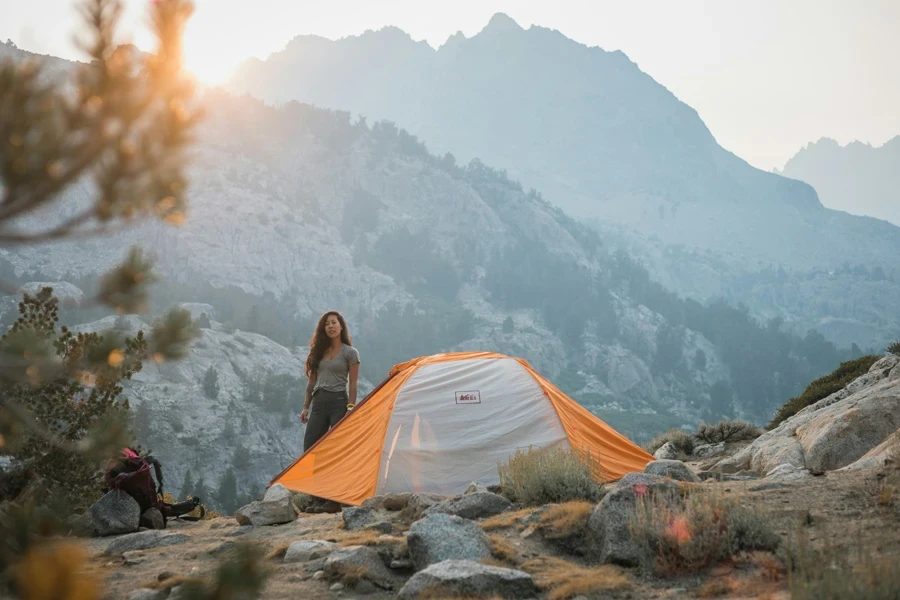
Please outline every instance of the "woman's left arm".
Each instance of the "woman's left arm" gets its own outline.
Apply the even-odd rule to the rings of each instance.
[[[349,402],[352,406],[356,404],[357,396],[357,386],[360,363],[357,362],[349,367]]]

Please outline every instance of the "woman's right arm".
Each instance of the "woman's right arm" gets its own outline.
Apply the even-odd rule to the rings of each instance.
[[[306,392],[303,410],[301,413],[301,422],[306,423],[308,417],[308,413],[312,400],[312,395],[317,378],[317,374],[314,373],[313,375],[309,377],[308,383],[306,387]]]

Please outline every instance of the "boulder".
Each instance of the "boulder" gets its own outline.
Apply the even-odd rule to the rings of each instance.
[[[264,526],[288,523],[296,520],[298,512],[290,497],[283,497],[278,500],[272,501],[255,501],[239,509],[235,514],[235,518],[240,525]]]
[[[407,506],[412,495],[411,493],[394,493],[383,496],[382,501],[382,507],[388,511],[401,511]]]
[[[874,448],[861,458],[850,465],[840,470],[856,470],[876,467],[877,468],[883,467],[890,458],[895,452],[900,452],[900,429],[896,433]]]
[[[331,542],[320,540],[301,540],[291,543],[287,550],[283,560],[284,563],[288,563],[307,562],[325,558],[338,548],[337,544]]]
[[[242,526],[237,527],[234,531],[228,533],[226,537],[237,537],[245,535],[252,532],[254,526],[250,525]]]
[[[148,529],[158,530],[165,529],[166,524],[162,514],[157,508],[150,508],[143,513],[140,518],[140,527],[145,527]]]
[[[342,508],[342,518],[347,530],[360,529],[376,521],[374,509],[366,506],[354,507],[351,506]]]
[[[141,514],[139,503],[126,493],[114,490],[107,493],[86,511],[76,522],[76,530],[83,535],[102,537],[136,532],[140,526]]]
[[[726,449],[726,444],[724,441],[719,443],[709,444],[705,444],[697,446],[693,449],[692,456],[699,458],[711,458],[725,453]]]
[[[891,374],[900,366],[900,357],[888,356],[876,362],[866,374],[853,381],[845,388],[803,409],[732,456],[719,461],[714,468],[723,472],[734,472],[746,469],[761,473],[768,473],[780,465],[787,464],[817,473],[840,469],[857,461],[884,441],[900,427],[900,378],[891,378]]]
[[[700,483],[701,479],[682,462],[678,460],[657,460],[649,462],[646,466],[644,472],[651,475],[656,475],[662,477],[667,477],[674,480],[695,483]]]
[[[386,566],[378,552],[373,548],[366,546],[351,546],[334,550],[325,561],[324,570],[326,575],[339,580],[344,575],[351,572],[364,573],[363,578],[384,589],[393,589],[395,578]]]
[[[507,598],[537,598],[540,593],[530,574],[512,569],[485,565],[469,560],[447,560],[430,566],[412,576],[397,595],[400,600],[415,600],[421,597],[470,597],[474,598],[496,596]]]
[[[413,564],[418,571],[430,565],[451,559],[483,560],[491,555],[489,538],[482,528],[472,521],[456,516],[438,513],[432,513],[413,523],[407,535],[407,544]]]
[[[475,492],[447,500],[431,507],[426,510],[424,514],[440,513],[454,515],[467,519],[478,519],[492,516],[512,510],[513,504],[505,497],[489,492]]]
[[[154,530],[141,532],[124,535],[111,540],[104,551],[104,554],[109,555],[119,554],[128,551],[141,550],[158,547],[177,545],[187,542],[189,538],[186,534],[180,533],[170,533]]]
[[[467,488],[463,494],[470,494],[480,492],[488,492],[487,488],[484,484],[479,481],[473,481]]]
[[[134,591],[128,596],[128,600],[164,600],[168,595],[166,591],[162,590],[158,590],[143,588]]]
[[[794,481],[808,478],[812,476],[809,470],[798,468],[791,464],[786,463],[776,467],[766,474],[765,479],[772,481]]]
[[[643,558],[641,548],[633,541],[629,528],[629,517],[634,511],[640,497],[660,496],[674,503],[682,502],[675,482],[651,475],[631,473],[621,479],[616,488],[606,495],[594,509],[589,518],[587,535],[590,551],[601,563],[611,563],[627,566],[637,566]]]
[[[263,499],[264,502],[271,502],[281,500],[285,498],[292,499],[293,495],[291,491],[286,488],[281,484],[275,484],[267,489]]]
[[[401,517],[409,522],[419,520],[427,509],[446,500],[445,496],[434,494],[420,493],[422,494],[412,494],[408,497],[406,505],[402,510]]]
[[[654,454],[654,458],[661,460],[676,460],[681,454],[677,447],[670,442],[665,442]]]

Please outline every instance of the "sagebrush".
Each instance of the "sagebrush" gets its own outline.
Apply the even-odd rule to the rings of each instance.
[[[580,500],[596,502],[604,495],[598,481],[602,479],[602,470],[598,462],[588,454],[583,454],[561,447],[552,447],[536,449],[530,447],[527,451],[517,450],[506,463],[498,466],[502,492],[512,501],[527,506],[536,506],[551,503],[558,503]]]
[[[675,428],[658,435],[645,445],[645,449],[652,455],[667,442],[671,442],[678,450],[686,455],[690,455],[693,451],[695,445],[695,441],[692,435],[688,432],[679,428]]]
[[[724,442],[732,442],[756,439],[764,432],[758,427],[749,422],[737,420],[721,420],[714,424],[701,423],[694,434],[694,437],[698,440],[708,444]]]
[[[639,498],[633,513],[629,514],[629,527],[633,539],[643,550],[645,563],[659,574],[669,576],[693,573],[702,570],[743,551],[774,551],[780,546],[780,539],[771,528],[767,515],[758,507],[721,493],[704,491],[691,494],[679,501],[667,496],[652,496]]]

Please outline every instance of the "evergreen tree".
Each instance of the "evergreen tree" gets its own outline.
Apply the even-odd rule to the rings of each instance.
[[[218,376],[217,370],[211,365],[204,375],[203,387],[204,393],[209,399],[216,399],[219,393]]]
[[[250,467],[251,461],[250,452],[243,445],[238,445],[234,452],[232,464],[237,470],[243,470]]]
[[[193,494],[195,490],[195,486],[192,475],[191,470],[186,470],[184,478],[180,490],[181,496],[185,497]]]
[[[209,329],[211,326],[211,324],[207,313],[203,312],[197,319],[197,327],[201,329]]]
[[[190,494],[192,498],[199,498],[201,501],[201,503],[208,503],[210,499],[209,491],[207,490],[205,482],[202,476],[194,487],[193,492]]]
[[[249,434],[249,423],[248,418],[245,414],[241,420],[241,433],[244,435]]]
[[[227,441],[230,442],[234,441],[236,434],[234,428],[232,424],[231,419],[227,419],[225,426],[222,433],[222,438]]]
[[[231,514],[239,507],[238,502],[237,481],[232,467],[229,467],[224,473],[220,483],[216,497],[218,505],[227,513]]]

